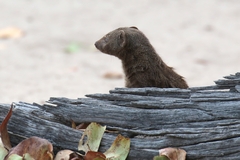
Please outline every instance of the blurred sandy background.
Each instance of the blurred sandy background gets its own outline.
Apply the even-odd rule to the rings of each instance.
[[[226,75],[240,71],[240,0],[201,0],[197,1],[185,0],[170,1],[166,0],[111,0],[113,1],[102,0],[0,0],[0,31],[9,27],[16,27],[24,34],[18,38],[14,38],[0,39],[0,103],[8,103],[20,101],[42,103],[52,97],[62,97],[75,98],[82,97],[86,94],[95,93],[108,93],[108,91],[116,87],[124,87],[124,79],[111,79],[104,77],[104,74],[109,73],[123,74],[121,66],[121,62],[117,58],[105,55],[96,50],[93,44],[104,35],[110,31],[119,27],[132,26],[136,26],[147,35],[150,41],[164,61],[170,66],[174,67],[177,72],[186,78],[186,80],[190,86],[198,86],[213,85],[214,81]],[[70,53],[66,52],[66,49],[70,49]]]

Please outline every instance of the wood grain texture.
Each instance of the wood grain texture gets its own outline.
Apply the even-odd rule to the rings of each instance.
[[[11,137],[13,143],[16,144],[25,137],[36,136],[42,137],[47,139],[53,143],[55,151],[65,148],[76,150],[82,131],[75,130],[71,128],[71,119],[77,123],[86,122],[97,122],[106,126],[110,130],[119,131],[116,133],[105,133],[102,141],[100,150],[104,151],[108,148],[114,140],[117,134],[121,134],[131,138],[131,148],[128,160],[142,159],[143,160],[152,159],[154,155],[157,155],[159,149],[167,147],[179,147],[187,151],[187,159],[192,160],[212,160],[217,159],[232,160],[239,159],[240,155],[240,93],[239,89],[240,83],[240,72],[234,75],[226,76],[225,79],[218,80],[214,86],[196,87],[186,89],[168,88],[170,89],[152,88],[117,88],[110,91],[110,94],[95,94],[87,95],[87,98],[72,99],[64,98],[51,98],[45,105],[31,104],[22,102],[16,103],[14,111],[8,127]],[[1,104],[0,121],[4,118],[11,105]]]

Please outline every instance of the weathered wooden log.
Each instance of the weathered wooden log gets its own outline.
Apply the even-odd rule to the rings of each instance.
[[[131,149],[128,158],[130,160],[140,159],[144,160],[151,159],[158,154],[159,149],[167,147],[178,147],[187,150],[187,159],[192,160],[209,160],[220,159],[229,160],[240,159],[240,72],[234,75],[226,76],[224,79],[216,81],[214,86],[200,87],[185,89],[167,88],[169,89],[153,88],[118,88],[110,91],[110,94],[97,94],[87,95],[88,98],[71,99],[65,98],[52,98],[43,105],[25,103],[21,102],[17,103],[8,127],[11,137],[12,142],[16,144],[25,137],[36,136],[45,138],[52,142],[56,151],[65,148],[76,150],[82,132],[71,128],[71,119],[77,123],[88,122],[97,122],[103,125],[107,125],[107,129],[118,131],[118,133],[105,133],[102,141],[100,150],[103,151],[110,147],[117,134],[122,134],[131,138]],[[0,107],[1,111],[0,116],[0,122],[9,110],[9,105],[2,104]]]

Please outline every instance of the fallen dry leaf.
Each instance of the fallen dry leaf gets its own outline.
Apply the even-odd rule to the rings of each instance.
[[[103,74],[103,77],[109,79],[119,79],[123,78],[123,75],[121,73],[113,72],[105,72],[107,73]]]
[[[98,149],[100,145],[100,143],[106,128],[106,126],[102,126],[96,123],[92,122],[85,130],[79,142],[78,149],[80,151],[84,151],[86,154],[89,151],[98,151]]]
[[[163,155],[169,158],[169,160],[185,160],[186,158],[186,151],[182,149],[178,148],[166,148],[159,150],[160,157],[162,155]]]
[[[205,65],[209,64],[209,61],[204,59],[196,59],[195,61],[196,63],[201,65]]]
[[[24,140],[15,147],[10,150],[6,159],[12,155],[12,154],[16,154],[20,156],[24,156],[24,154],[28,153],[31,157],[37,160],[53,160],[53,147],[51,143],[45,139],[44,139],[37,137],[31,137],[29,138]]]
[[[81,47],[82,46],[78,43],[75,42],[71,43],[65,48],[65,52],[68,53],[75,53],[79,51]]]
[[[128,138],[123,137],[122,135],[118,135],[118,136],[115,140],[111,146],[104,154],[107,158],[107,159],[120,160],[125,160],[129,152],[130,148],[130,139]]]
[[[11,155],[3,159],[6,160],[26,160],[24,159],[23,158],[23,157],[16,154],[11,154]]]
[[[58,152],[55,157],[54,160],[69,160],[70,156],[71,153],[72,155],[73,151],[69,150],[62,150]]]
[[[2,144],[0,144],[0,160],[3,160],[4,158],[8,154],[8,150],[7,149],[3,147],[3,145]],[[0,142],[1,143],[1,142]]]
[[[36,160],[32,157],[31,156],[31,155],[27,153],[23,155],[23,160]]]
[[[80,123],[79,125],[75,125],[77,124],[71,119],[71,125],[73,129],[82,130],[87,128],[90,123]]]
[[[22,37],[23,34],[22,30],[18,29],[20,28],[12,27],[8,27],[6,28],[0,29],[0,38],[4,39],[11,38],[18,38]]]
[[[77,130],[82,130],[86,129],[89,125],[91,123],[82,123],[77,126],[76,127]]]
[[[106,160],[106,156],[102,153],[100,152],[88,151],[85,157],[84,156],[84,160]]]
[[[12,111],[14,104],[13,102],[11,105],[11,107],[7,115],[2,122],[0,126],[0,133],[2,142],[5,148],[9,149],[8,150],[12,148],[10,141],[8,132],[7,128],[7,124],[12,114]]]
[[[78,148],[79,152],[80,153],[75,152],[71,154],[69,160],[125,160],[129,152],[130,148],[130,139],[119,135],[118,136],[115,140],[111,146],[105,153],[97,152],[98,149],[105,130],[107,126],[102,126],[94,122],[93,122],[88,125],[83,134],[79,142]]]

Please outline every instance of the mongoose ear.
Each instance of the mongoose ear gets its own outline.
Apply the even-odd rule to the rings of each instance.
[[[138,28],[134,26],[130,27],[131,28],[139,30],[138,29]]]
[[[126,35],[124,31],[122,30],[120,30],[120,37],[119,35],[120,42],[120,46],[123,47],[125,46],[126,42]]]

